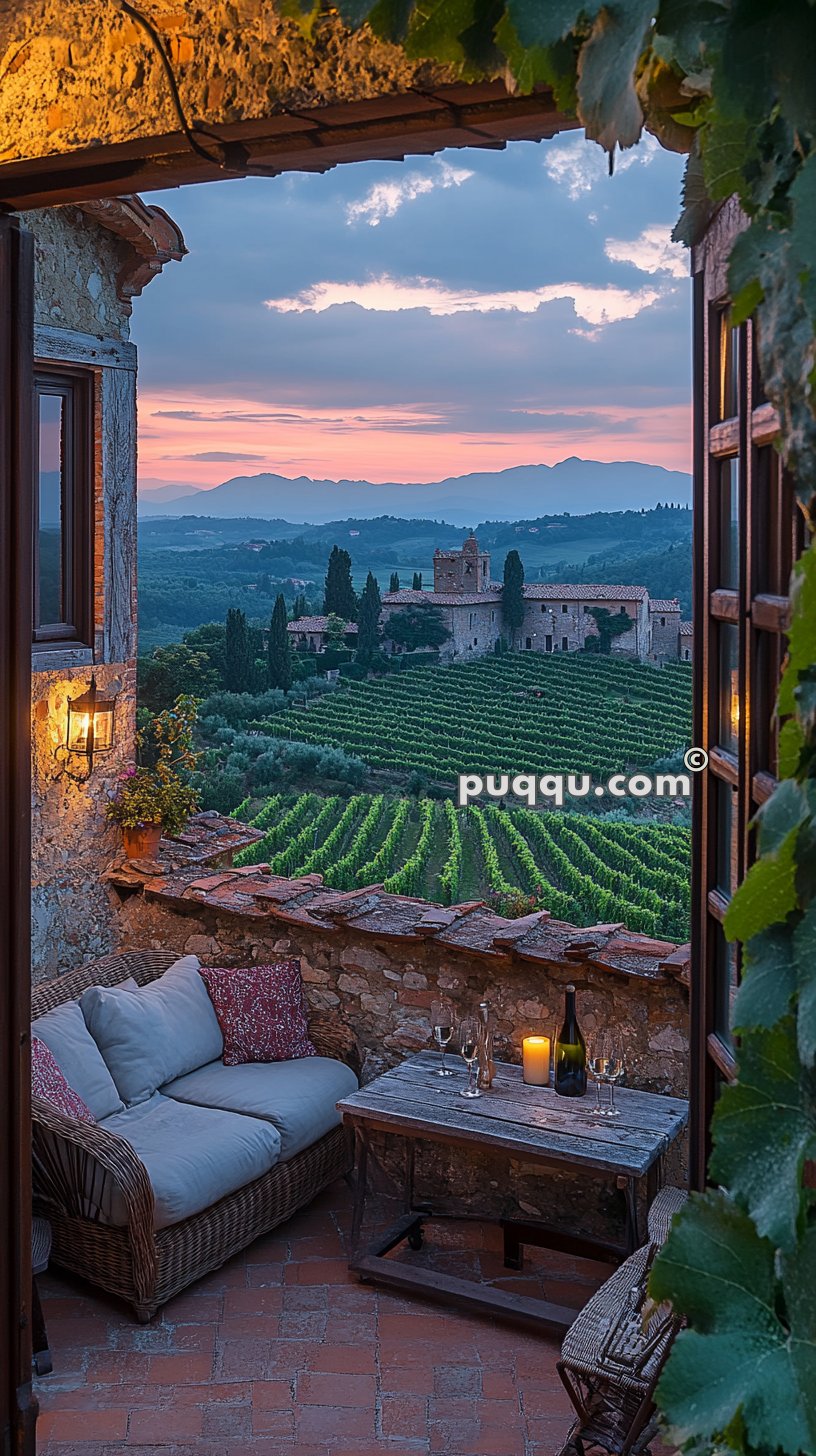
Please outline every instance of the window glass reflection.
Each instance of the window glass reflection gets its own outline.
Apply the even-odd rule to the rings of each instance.
[[[728,623],[719,623],[719,723],[718,742],[721,747],[736,755],[738,751],[740,718],[739,675],[739,634],[736,625]]]
[[[739,460],[735,457],[721,461],[719,468],[720,490],[720,540],[719,587],[736,589],[739,584],[739,535],[740,481]]]
[[[734,891],[738,880],[738,853],[736,800],[736,789],[730,784],[721,780],[717,782],[717,835],[716,880],[717,888],[725,895],[730,898]]]
[[[737,946],[726,939],[722,926],[717,923],[716,928],[715,975],[715,1012],[714,1029],[728,1045],[732,1044],[731,1028],[733,1004],[739,982]]]
[[[38,590],[35,606],[35,625],[60,623],[63,619],[63,573],[62,568],[64,472],[64,397],[57,394],[39,393],[38,486],[38,521],[39,553]]]
[[[719,408],[718,419],[723,420],[732,418],[738,415],[740,347],[740,330],[731,326],[731,309],[726,309],[720,315],[719,342]]]

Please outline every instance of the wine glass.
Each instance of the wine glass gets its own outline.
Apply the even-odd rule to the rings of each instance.
[[[450,1002],[442,999],[432,1001],[431,1010],[431,1024],[434,1038],[441,1052],[442,1064],[436,1074],[441,1077],[449,1077],[454,1075],[454,1071],[446,1066],[446,1051],[452,1039],[454,1027],[453,1007]]]
[[[608,1048],[606,1076],[610,1089],[610,1103],[605,1115],[616,1117],[620,1115],[620,1109],[615,1105],[614,1091],[615,1085],[622,1082],[625,1070],[623,1057],[619,1047],[615,1043],[611,1043]]]
[[[461,1054],[468,1067],[468,1085],[460,1091],[460,1095],[471,1098],[481,1096],[474,1074],[474,1067],[478,1058],[480,1030],[480,1024],[474,1016],[466,1016],[459,1023],[459,1046]]]
[[[601,1086],[606,1080],[606,1071],[607,1065],[606,1048],[603,1040],[599,1037],[590,1047],[587,1063],[587,1070],[596,1087],[596,1101],[592,1115],[601,1116],[605,1114],[605,1110],[601,1103]]]

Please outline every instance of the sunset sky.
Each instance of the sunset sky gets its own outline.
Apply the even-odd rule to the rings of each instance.
[[[538,145],[517,142],[502,152],[467,150],[393,163],[357,164],[325,174],[224,182],[150,195],[180,222],[190,253],[181,264],[169,264],[134,305],[133,335],[140,348],[140,475],[143,481],[214,485],[232,476],[269,470],[288,476],[419,481],[579,455],[586,459],[644,461],[684,470],[690,469],[690,290],[687,255],[668,239],[677,212],[682,163],[648,138],[620,159],[610,180],[602,151],[575,132]]]

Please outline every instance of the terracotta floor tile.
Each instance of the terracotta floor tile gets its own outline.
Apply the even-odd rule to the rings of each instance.
[[[255,1456],[541,1456],[559,1451],[571,1422],[571,1409],[556,1373],[559,1343],[472,1315],[462,1306],[450,1308],[360,1282],[349,1274],[343,1250],[351,1203],[342,1182],[308,1210],[172,1300],[147,1327],[137,1324],[123,1307],[52,1269],[41,1285],[55,1372],[37,1383],[41,1403],[38,1456]],[[506,1280],[497,1231],[468,1225],[435,1224],[420,1258]],[[607,1271],[532,1249],[525,1263],[524,1282],[540,1290],[593,1289]]]

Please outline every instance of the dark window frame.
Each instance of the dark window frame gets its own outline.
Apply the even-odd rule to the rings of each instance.
[[[94,425],[95,377],[92,371],[60,363],[36,361],[34,375],[33,565],[32,584],[34,604],[32,647],[35,653],[75,647],[92,649],[94,644]],[[61,501],[62,571],[63,621],[39,623],[38,581],[39,577],[39,400],[47,395],[64,400]]]
[[[705,1187],[712,1115],[721,1084],[736,1076],[735,1041],[723,1019],[740,976],[740,955],[724,948],[722,924],[732,892],[743,880],[756,854],[751,819],[776,785],[778,736],[772,714],[782,661],[789,606],[786,594],[790,571],[804,544],[804,528],[790,481],[772,444],[780,426],[760,387],[755,331],[750,321],[734,331],[730,323],[725,264],[739,221],[729,205],[719,214],[694,256],[694,644],[694,742],[709,750],[708,772],[695,776],[692,924],[690,1179],[693,1187]],[[737,461],[737,561],[724,551],[723,484],[729,462]],[[725,723],[720,652],[737,636],[733,672],[739,707]],[[729,818],[728,867],[725,863],[725,809]],[[724,397],[735,413],[723,414]],[[729,529],[735,502],[730,500]]]

